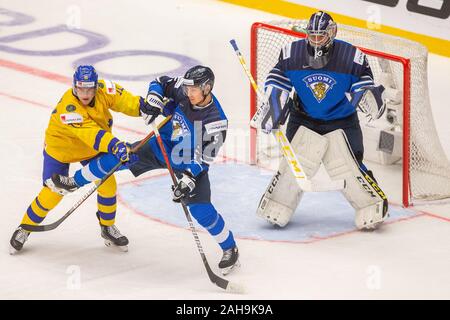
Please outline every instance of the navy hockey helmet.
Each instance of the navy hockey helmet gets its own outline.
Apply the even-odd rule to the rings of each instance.
[[[73,88],[75,89],[76,87],[85,88],[90,88],[97,87],[98,79],[98,75],[94,67],[90,65],[81,65],[79,66],[78,66],[73,76]]]
[[[190,86],[197,86],[201,88],[205,96],[209,94],[213,88],[215,79],[214,73],[210,68],[205,66],[198,65],[189,69],[185,74],[183,78],[183,84]]]
[[[315,53],[315,57],[320,56],[327,53],[332,45],[336,36],[337,30],[337,26],[332,17],[327,13],[322,11],[318,11],[311,16],[307,25],[306,31],[308,44],[313,48]]]

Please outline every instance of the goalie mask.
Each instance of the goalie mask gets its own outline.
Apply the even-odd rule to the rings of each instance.
[[[333,47],[333,43],[337,32],[337,25],[329,14],[321,11],[318,11],[311,16],[307,26],[307,48],[309,56],[309,65],[315,69],[323,68],[328,62]]]

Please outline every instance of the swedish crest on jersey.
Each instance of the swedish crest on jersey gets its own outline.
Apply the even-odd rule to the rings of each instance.
[[[320,103],[326,96],[329,90],[338,82],[330,76],[325,74],[312,74],[307,76],[302,79],[312,92],[316,100]]]
[[[66,106],[66,111],[68,112],[72,112],[76,110],[76,107],[74,105],[70,104]]]

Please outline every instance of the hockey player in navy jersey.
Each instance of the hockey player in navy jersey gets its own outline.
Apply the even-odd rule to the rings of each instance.
[[[261,123],[262,130],[267,133],[285,122],[290,113],[285,134],[291,143],[308,178],[312,178],[323,163],[331,179],[345,179],[346,185],[342,192],[356,210],[355,223],[359,229],[373,229],[383,222],[387,216],[388,203],[385,195],[378,185],[372,173],[363,163],[364,151],[362,134],[356,109],[363,111],[370,118],[377,119],[383,114],[385,106],[382,96],[384,88],[380,86],[375,86],[371,69],[364,53],[349,43],[335,39],[337,32],[337,25],[329,14],[319,11],[311,16],[306,29],[307,38],[295,41],[282,48],[278,61],[266,78],[265,90],[270,108]],[[303,192],[298,187],[284,160],[280,164],[279,171],[272,180],[271,185],[276,184],[276,188],[270,187],[265,193],[256,213],[275,224],[284,226],[289,222],[301,199]],[[294,189],[298,192],[285,192]]]
[[[227,128],[227,119],[217,99],[212,93],[215,78],[211,69],[204,66],[195,66],[188,70],[184,77],[174,78],[163,76],[158,78],[150,83],[145,105],[141,109],[141,113],[147,125],[151,123],[160,115],[166,116],[159,131],[174,170],[178,178],[178,184],[172,187],[173,191],[173,200],[177,202],[184,201],[190,213],[216,240],[223,251],[223,256],[219,264],[222,273],[227,274],[235,267],[239,266],[239,254],[232,232],[227,229],[224,220],[211,203],[211,192],[208,174],[209,164],[214,159],[225,140]],[[52,183],[56,189],[70,190],[69,186],[75,186],[80,187],[95,180],[99,179],[117,163],[117,158],[106,155],[98,161],[92,162],[78,171],[68,180],[58,175],[52,176]],[[166,168],[163,155],[154,137],[137,152],[138,161],[129,166],[130,171],[136,176],[153,169]]]

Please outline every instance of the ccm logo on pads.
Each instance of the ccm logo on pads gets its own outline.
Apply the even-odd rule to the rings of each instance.
[[[76,113],[65,113],[67,114],[62,114],[60,115],[60,119],[62,123],[67,124],[81,123],[83,122],[83,118],[80,114]]]

